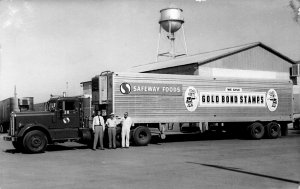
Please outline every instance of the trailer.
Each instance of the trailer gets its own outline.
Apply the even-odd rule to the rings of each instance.
[[[134,142],[138,145],[148,145],[152,134],[159,134],[163,139],[167,134],[201,133],[211,130],[215,130],[231,132],[241,135],[245,133],[247,137],[254,139],[260,139],[264,137],[271,138],[277,138],[282,134],[286,134],[287,124],[294,122],[294,106],[293,89],[293,84],[291,80],[274,80],[210,78],[192,75],[184,75],[141,73],[121,73],[105,72],[92,78],[92,103],[95,107],[95,110],[101,111],[104,116],[113,112],[120,116],[127,111],[134,121],[135,125],[132,129],[132,135]]]
[[[33,111],[33,97],[25,97],[21,98],[11,97],[0,101],[0,133],[7,132],[7,131],[9,127],[10,119],[10,115],[12,112]]]

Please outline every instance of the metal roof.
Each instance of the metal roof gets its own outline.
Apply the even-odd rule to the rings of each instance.
[[[166,68],[174,67],[192,64],[204,64],[222,58],[253,48],[259,46],[272,53],[293,64],[295,63],[294,61],[271,48],[265,45],[260,42],[254,42],[256,43],[251,43],[223,49],[207,52],[197,54],[168,60],[164,61],[154,62],[146,64],[133,67],[128,71],[133,72],[145,72],[154,70],[158,70]]]

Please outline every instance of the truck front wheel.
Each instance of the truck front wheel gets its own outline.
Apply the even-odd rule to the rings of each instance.
[[[257,122],[254,123],[249,126],[248,126],[247,130],[249,135],[251,139],[261,139],[264,135],[264,131],[265,133],[264,127],[261,123]]]
[[[38,130],[34,130],[29,132],[28,132],[25,136],[23,140],[23,145],[25,149],[26,152],[31,153],[40,153],[44,151],[47,145],[48,141],[46,135],[42,132]]]
[[[148,127],[142,126],[138,126],[140,127],[135,128],[133,132],[133,137],[134,143],[138,146],[144,146],[148,145],[148,144],[151,140],[151,133]]]

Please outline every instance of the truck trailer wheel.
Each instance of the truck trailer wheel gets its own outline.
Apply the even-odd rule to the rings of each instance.
[[[270,122],[270,124],[269,122],[265,128],[266,133],[266,137],[272,139],[278,138],[280,133],[280,129],[281,129],[279,124],[275,122]]]
[[[135,128],[133,132],[133,137],[134,143],[138,146],[144,146],[148,145],[148,144],[151,140],[151,133],[148,127],[142,126],[138,126],[140,127]]]
[[[248,126],[247,130],[250,138],[253,139],[261,139],[264,135],[265,132],[264,127],[261,123],[257,122],[254,123],[249,126]]]
[[[48,141],[46,135],[42,132],[38,130],[35,130],[28,132],[25,136],[23,140],[23,144],[26,152],[31,153],[40,153],[44,151],[47,145]]]

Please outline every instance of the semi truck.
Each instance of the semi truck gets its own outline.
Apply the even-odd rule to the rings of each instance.
[[[287,124],[292,123],[299,118],[300,113],[293,111],[299,109],[294,107],[300,99],[293,96],[295,88],[291,80],[230,79],[226,78],[210,78],[192,75],[183,75],[140,73],[104,72],[91,79],[92,91],[91,103],[95,111],[101,111],[104,118],[111,113],[121,117],[127,111],[135,123],[131,128],[131,141],[136,145],[144,146],[150,142],[153,135],[157,135],[164,139],[167,135],[174,134],[201,133],[212,130],[232,132],[253,139],[270,138],[274,139],[286,134]],[[50,99],[45,112],[15,112],[11,114],[10,128],[7,136],[4,136],[4,140],[11,141],[15,148],[26,152],[35,153],[44,151],[47,145],[57,142],[74,141],[89,144],[93,137],[89,124],[90,116],[87,109],[89,100],[81,97],[59,97]],[[120,129],[117,129],[117,141],[120,141]]]
[[[15,97],[11,97],[0,101],[0,133],[6,133],[9,127],[10,116],[11,112],[16,111],[14,112],[21,111],[32,111],[34,110],[33,105],[34,98],[32,97],[27,97],[19,98]]]

